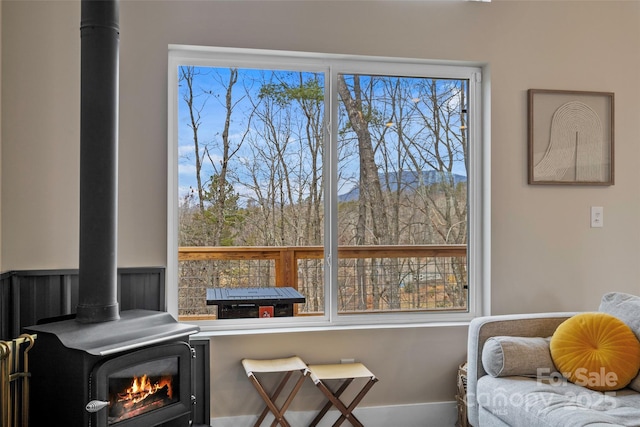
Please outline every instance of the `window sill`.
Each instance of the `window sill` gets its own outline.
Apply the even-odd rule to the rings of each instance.
[[[228,328],[224,329],[203,327],[200,332],[191,336],[191,340],[201,340],[219,336],[234,336],[264,334],[317,332],[332,331],[366,330],[379,329],[400,329],[423,328],[462,327],[468,327],[470,321],[448,321],[446,322],[426,322],[404,323],[380,324],[349,324],[337,325],[333,324],[285,326],[279,327],[258,327]]]

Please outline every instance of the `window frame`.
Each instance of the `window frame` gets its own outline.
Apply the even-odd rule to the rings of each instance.
[[[490,312],[490,151],[488,101],[488,83],[481,76],[487,72],[486,64],[462,62],[348,55],[337,55],[267,50],[175,45],[169,45],[168,53],[167,184],[167,259],[165,293],[167,311],[178,318],[178,110],[178,66],[185,65],[221,67],[256,68],[311,71],[325,73],[325,154],[323,168],[330,178],[325,185],[325,237],[324,246],[325,310],[324,315],[268,319],[228,319],[197,322],[204,331],[246,331],[271,329],[328,328],[387,327],[413,325],[433,325],[465,322]],[[330,124],[338,122],[338,105],[337,82],[338,74],[358,74],[437,78],[469,79],[469,130],[468,213],[469,233],[467,247],[468,279],[468,310],[463,312],[412,312],[370,313],[338,315],[337,295],[338,291],[337,268],[332,268],[332,260],[337,267],[337,214],[338,210],[337,189],[338,163],[336,145],[338,128]]]

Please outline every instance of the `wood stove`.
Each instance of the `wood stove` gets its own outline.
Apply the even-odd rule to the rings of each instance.
[[[79,301],[74,318],[45,320],[25,329],[38,337],[38,343],[30,353],[31,390],[30,420],[34,426],[57,425],[76,427],[188,427],[190,423],[192,391],[191,376],[192,351],[188,344],[189,336],[199,330],[196,326],[178,323],[169,313],[143,310],[120,311],[117,299],[117,194],[119,10],[118,0],[82,0],[81,5],[80,212]]]
[[[189,335],[198,331],[197,327],[175,322],[168,313],[143,310],[128,310],[120,313],[120,320],[83,325],[72,319],[31,326],[26,330],[38,335],[38,344],[30,352],[31,374],[31,410],[30,419],[35,426],[48,425],[55,419],[57,425],[101,427],[184,427],[189,426],[192,401],[191,359],[195,355],[188,343]]]

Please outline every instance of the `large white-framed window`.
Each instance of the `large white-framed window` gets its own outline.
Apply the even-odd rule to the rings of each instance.
[[[171,45],[168,57],[168,211],[167,308],[178,319],[199,323],[203,329],[228,330],[297,327],[362,327],[466,321],[488,312],[489,280],[489,148],[486,85],[482,81],[483,67],[479,64],[373,57]],[[207,305],[207,289],[264,288],[293,287],[306,299],[296,304],[292,314],[268,318],[219,318],[218,305]]]

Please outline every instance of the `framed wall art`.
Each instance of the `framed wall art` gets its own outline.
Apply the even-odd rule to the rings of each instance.
[[[602,185],[614,185],[614,94],[609,92],[600,92],[530,89],[528,95],[528,184]]]

